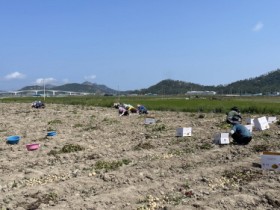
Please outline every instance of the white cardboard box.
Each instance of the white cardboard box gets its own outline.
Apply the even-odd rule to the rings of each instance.
[[[266,117],[262,117],[254,119],[254,123],[256,131],[257,130],[264,130],[269,129],[269,125],[267,120]]]
[[[214,138],[215,143],[220,144],[229,144],[229,133],[219,133],[221,134],[216,134]]]
[[[252,134],[253,129],[253,125],[251,124],[247,124],[249,125],[244,125]]]
[[[184,127],[182,128],[177,128],[176,131],[176,135],[177,137],[190,136],[192,135],[192,128],[190,127]]]
[[[153,118],[145,118],[145,120],[144,124],[155,124],[156,122],[157,121]]]
[[[263,155],[261,157],[261,165],[262,169],[267,169],[280,171],[280,152],[263,152]]]
[[[277,120],[275,116],[270,116],[272,117],[267,117],[268,124],[269,123],[275,123]]]

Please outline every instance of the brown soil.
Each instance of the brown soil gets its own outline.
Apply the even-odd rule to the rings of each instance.
[[[50,209],[54,210],[63,209],[83,210],[122,209],[126,210],[187,209],[260,209],[280,209],[280,173],[276,171],[265,171],[260,168],[260,152],[264,150],[276,151],[280,149],[280,140],[279,124],[271,124],[270,129],[263,131],[253,131],[253,140],[249,145],[241,146],[231,144],[227,145],[219,145],[213,144],[213,138],[215,134],[229,131],[230,127],[223,123],[225,118],[224,114],[169,112],[150,111],[152,116],[156,118],[156,124],[144,125],[146,116],[134,115],[120,117],[116,109],[110,108],[75,106],[47,104],[46,109],[32,109],[30,104],[2,104],[0,106],[0,135],[1,139],[0,150],[0,204],[1,210],[8,209]],[[177,127],[192,127],[192,137],[175,137]],[[15,145],[6,144],[6,136],[17,135],[21,136],[20,142]],[[34,151],[27,151],[25,145],[29,143],[40,143],[41,147]],[[58,135],[51,137],[46,137],[47,132],[54,129]],[[246,116],[252,118],[257,116]]]

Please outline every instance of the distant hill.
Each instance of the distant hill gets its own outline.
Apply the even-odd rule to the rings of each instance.
[[[207,90],[207,87],[209,86],[204,86],[197,84],[187,82],[176,80],[166,79],[168,80],[164,80],[146,89],[143,89],[139,91],[135,91],[138,92],[140,94],[148,94],[150,93],[162,95],[184,94],[188,91],[195,90]]]
[[[210,86],[206,86],[177,80],[164,80],[146,89],[144,89],[133,91],[134,93],[143,94],[147,94],[149,93],[162,95],[184,94],[188,91],[215,91],[219,94],[258,94],[256,93],[271,94],[276,92],[280,92],[280,69],[279,69],[260,76],[253,78],[241,80],[227,85]]]
[[[83,92],[99,94],[114,94],[118,91],[108,88],[108,87],[104,85],[100,85],[88,82],[85,82],[81,84],[77,83],[72,83],[66,84],[59,86],[50,86],[46,85],[45,88],[48,90],[57,90],[66,91]],[[34,86],[27,86],[19,90],[34,90],[43,89],[43,87],[41,86],[36,85]]]
[[[269,72],[266,74],[253,78],[241,80],[232,83],[225,86],[218,86],[216,89],[217,92],[222,93],[227,93],[248,94],[255,94],[260,93],[267,94],[271,94],[276,92],[280,92],[280,69],[277,69],[277,70]]]
[[[43,86],[37,85],[33,85],[35,86],[27,86],[20,89],[21,90],[38,90],[43,89]],[[45,84],[45,88],[47,89],[50,89],[55,87],[57,86],[47,84],[46,86]]]
[[[219,94],[255,94],[259,93],[268,94],[272,94],[280,91],[280,69],[269,72],[266,74],[253,78],[237,81],[227,85],[210,86],[206,86],[189,82],[167,79],[168,80],[163,80],[156,84],[148,88],[144,89],[129,91],[117,91],[108,87],[104,85],[100,85],[92,83],[87,81],[81,84],[77,83],[72,83],[66,84],[59,86],[47,86],[46,84],[46,89],[67,91],[84,92],[99,94],[117,94],[118,92],[122,94],[149,94],[149,93],[161,95],[171,95],[184,94],[189,91],[215,91]],[[31,90],[42,89],[42,86],[26,86],[20,90]]]
[[[51,89],[67,91],[69,91],[84,92],[100,94],[115,94],[117,91],[107,87],[108,86],[102,85],[100,85],[88,82],[85,82],[81,84],[76,83],[72,83],[59,86],[57,86]]]
[[[38,90],[43,89],[43,87],[38,85],[33,85],[35,86],[26,86],[20,89],[20,91],[23,90]]]

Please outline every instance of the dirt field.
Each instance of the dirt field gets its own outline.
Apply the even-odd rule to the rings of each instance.
[[[253,140],[248,146],[240,146],[231,144],[222,146],[213,144],[213,137],[216,133],[229,132],[230,128],[224,123],[225,115],[221,114],[199,113],[186,113],[150,111],[150,115],[156,118],[156,124],[144,125],[145,116],[134,115],[120,117],[115,108],[108,108],[73,106],[46,104],[46,109],[32,109],[30,104],[0,104],[0,135],[1,139],[0,150],[0,204],[1,210],[46,209],[59,210],[63,209],[84,210],[122,209],[127,210],[151,210],[162,209],[166,210],[219,209],[250,209],[254,210],[271,209],[280,209],[280,172],[270,171],[263,171],[260,167],[260,152],[264,150],[271,150],[276,151],[280,149],[280,133],[278,124],[270,124],[270,129],[263,131],[253,131]],[[192,137],[175,137],[177,127],[192,127]],[[6,136],[17,135],[21,136],[20,142],[15,145],[6,144]],[[34,151],[27,151],[25,145],[29,143],[40,143],[41,147]],[[51,137],[46,137],[47,131],[55,130],[58,135]],[[245,115],[244,117],[262,117]]]

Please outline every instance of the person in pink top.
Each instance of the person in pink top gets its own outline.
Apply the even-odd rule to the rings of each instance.
[[[128,116],[129,114],[128,110],[123,106],[120,105],[118,108],[118,113],[119,111],[120,116]]]

